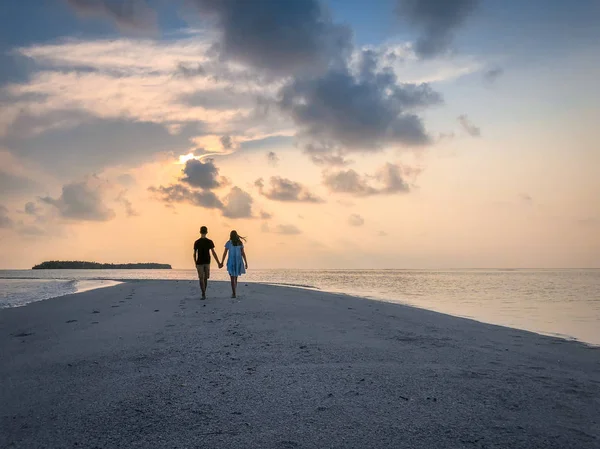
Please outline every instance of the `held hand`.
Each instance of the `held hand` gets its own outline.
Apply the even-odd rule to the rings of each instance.
[[[245,269],[248,269],[248,265],[246,262],[245,267]]]

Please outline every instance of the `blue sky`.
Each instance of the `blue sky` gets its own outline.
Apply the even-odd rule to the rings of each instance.
[[[200,221],[217,228],[218,238],[234,225],[262,243],[256,263],[263,267],[382,268],[508,266],[600,266],[600,183],[593,169],[600,164],[595,126],[599,117],[600,35],[600,3],[584,0],[570,4],[561,1],[423,0],[310,0],[241,2],[237,0],[172,2],[161,0],[57,0],[45,2],[1,2],[0,20],[0,238],[9,243],[0,259],[1,267],[28,267],[42,258],[95,258],[108,262],[159,259],[184,268],[187,262],[187,240],[193,239]],[[163,243],[149,249],[141,242],[153,236]],[[349,237],[357,232],[363,236],[358,244]],[[182,238],[173,240],[168,234],[175,230]]]

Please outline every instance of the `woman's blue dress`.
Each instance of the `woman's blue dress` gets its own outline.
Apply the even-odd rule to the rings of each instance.
[[[244,245],[234,246],[230,240],[224,245],[228,250],[227,270],[228,270],[230,276],[238,276],[242,274],[246,273],[244,263],[241,252]]]

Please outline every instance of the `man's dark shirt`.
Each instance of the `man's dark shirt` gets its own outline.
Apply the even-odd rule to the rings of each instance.
[[[201,238],[196,240],[194,244],[194,250],[197,251],[197,256],[196,263],[197,265],[202,264],[210,264],[211,260],[210,254],[210,250],[215,247],[213,241],[207,238]]]

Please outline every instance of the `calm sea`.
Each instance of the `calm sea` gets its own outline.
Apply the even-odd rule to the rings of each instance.
[[[565,337],[600,345],[600,269],[572,269],[568,270],[252,270],[243,278],[243,282],[258,282],[289,285],[367,297],[375,299],[406,304],[490,323],[513,327],[550,335]],[[196,270],[0,270],[0,307],[20,306],[30,302],[63,295],[87,289],[114,285],[115,281],[131,279],[162,279],[197,280]],[[228,280],[226,271],[214,269],[210,274],[213,279]]]

